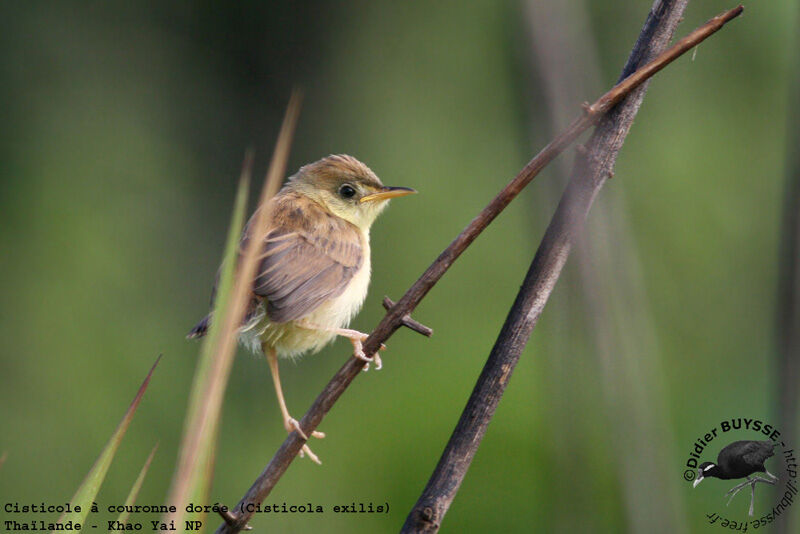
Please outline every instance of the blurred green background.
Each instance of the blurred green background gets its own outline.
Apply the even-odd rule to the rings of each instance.
[[[0,209],[0,453],[8,453],[0,472],[1,502],[67,502],[116,425],[158,353],[162,360],[97,501],[102,505],[122,502],[153,444],[161,443],[138,503],[162,503],[170,485],[199,344],[183,339],[190,326],[205,314],[232,207],[238,173],[246,146],[257,148],[257,171],[264,173],[291,87],[301,85],[305,99],[289,169],[331,153],[349,153],[365,161],[387,184],[412,186],[422,194],[396,202],[374,227],[371,295],[352,327],[368,332],[380,320],[384,294],[397,299],[456,234],[570,117],[614,83],[644,21],[650,2],[537,2],[79,2],[3,2],[0,6],[0,98],[2,102]],[[706,532],[702,514],[715,510],[744,520],[749,496],[744,491],[726,510],[722,496],[732,484],[711,480],[694,490],[681,478],[693,441],[724,418],[751,417],[778,424],[775,334],[781,217],[788,158],[793,73],[797,66],[797,2],[778,0],[747,4],[745,15],[655,78],[610,180],[589,216],[587,240],[574,255],[530,341],[460,492],[443,524],[442,532]],[[251,523],[260,532],[396,532],[424,486],[480,372],[552,212],[570,153],[542,174],[470,248],[414,313],[436,331],[430,340],[403,329],[389,341],[382,371],[361,375],[320,426],[329,438],[311,444],[324,466],[296,460],[267,502],[323,505],[325,514],[257,516]],[[226,397],[211,501],[235,505],[285,437],[265,360],[239,350]],[[350,343],[341,340],[317,355],[281,365],[288,406],[298,419],[350,353]],[[734,4],[690,2],[678,36]],[[333,504],[389,502],[390,514],[332,514]],[[757,516],[772,498],[767,488],[757,488]],[[576,81],[553,91],[562,69]],[[705,452],[711,460],[724,443],[720,439]]]

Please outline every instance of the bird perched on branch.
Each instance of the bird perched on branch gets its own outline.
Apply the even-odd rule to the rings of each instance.
[[[286,432],[296,431],[307,440],[296,420],[290,416],[284,400],[279,375],[277,357],[293,357],[318,351],[337,336],[347,337],[353,344],[354,356],[381,367],[378,354],[367,356],[361,345],[368,335],[346,327],[365,301],[370,277],[370,227],[392,198],[408,195],[417,192],[407,187],[388,187],[362,162],[348,155],[333,155],[302,167],[269,203],[268,227],[262,253],[252,291],[252,298],[240,331],[240,340],[255,350],[261,350],[267,356]],[[210,324],[210,314],[197,324],[186,337],[192,338],[204,336]],[[239,251],[255,232],[250,227],[256,219],[255,214],[244,228]],[[319,459],[306,444],[301,451],[319,464]],[[314,431],[312,437],[322,438],[325,434]]]
[[[692,486],[696,487],[705,477],[713,477],[721,479],[732,479],[747,478],[746,481],[734,487],[725,494],[730,495],[728,505],[738,491],[747,485],[751,485],[751,499],[749,515],[753,517],[754,509],[754,491],[756,483],[760,482],[774,485],[778,478],[765,469],[764,463],[768,458],[774,455],[774,449],[779,443],[771,441],[736,441],[723,448],[718,455],[717,463],[703,462],[698,468],[698,475]],[[769,476],[770,480],[757,476],[750,477],[758,472],[762,472]]]

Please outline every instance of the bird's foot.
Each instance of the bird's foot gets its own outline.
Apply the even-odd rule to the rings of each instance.
[[[749,512],[749,516],[752,517],[754,512],[754,493],[755,485],[760,482],[772,485],[775,485],[775,481],[765,479],[759,476],[747,477],[748,479],[732,488],[724,495],[726,496],[730,495],[726,506],[728,506],[736,494],[743,488],[750,485],[751,489],[751,500]]]
[[[284,420],[284,426],[288,433],[290,433],[293,431],[297,431],[300,436],[305,440],[308,440],[308,438],[305,434],[300,427],[299,423],[295,418],[289,417]],[[326,437],[325,433],[317,431],[312,431],[312,437],[319,439]]]
[[[370,357],[367,356],[363,350],[363,341],[367,339],[368,335],[362,333],[363,338],[359,339],[351,338],[354,350],[354,357],[362,360],[366,362],[363,369],[365,372],[369,370],[370,363],[374,363],[376,371],[382,369],[382,361],[380,357],[377,353]],[[385,347],[382,343],[381,349],[385,349]]]
[[[307,441],[308,438],[301,428],[297,420],[291,417],[284,418],[284,426],[288,433],[296,431],[300,437]],[[304,458],[306,454],[311,460],[319,465],[323,464],[318,457],[313,453],[308,445],[304,443],[299,453],[299,457]],[[311,436],[315,438],[321,439],[325,437],[325,433],[317,431],[312,431]]]
[[[726,505],[728,506],[737,493],[744,487],[752,483],[752,481],[748,478],[746,481],[739,484],[730,489],[725,495],[726,497],[730,495],[730,497]]]
[[[299,453],[300,458],[304,458],[307,453],[310,460],[319,465],[323,465],[321,461],[311,450],[307,444],[304,444],[301,449]]]
[[[354,351],[354,357],[367,362],[363,369],[368,372],[370,363],[374,363],[376,371],[382,369],[382,361],[377,353],[370,357],[366,355],[363,349],[363,343],[370,335],[352,329],[340,328],[333,328],[325,327],[303,320],[296,323],[303,328],[315,330],[321,330],[333,332],[340,336],[348,338],[353,345]],[[386,350],[386,345],[381,343],[379,350]]]
[[[354,357],[367,362],[363,369],[365,371],[369,371],[369,363],[374,363],[376,371],[382,369],[382,362],[380,357],[377,353],[371,356],[367,356],[363,349],[363,343],[369,336],[368,334],[360,332],[356,330],[348,329],[335,329],[336,333],[341,336],[348,338],[352,343],[354,351]],[[386,346],[382,343],[381,344],[379,350],[385,350]]]

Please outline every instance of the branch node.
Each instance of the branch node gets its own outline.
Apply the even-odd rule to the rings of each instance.
[[[428,337],[432,336],[434,330],[411,318],[411,316],[407,314],[402,317],[401,322],[402,325],[416,332]],[[388,311],[396,304],[387,296],[385,296],[382,303],[384,308]]]
[[[217,511],[227,525],[233,528],[237,527],[238,522],[236,517],[229,509],[225,508],[226,509],[220,509]],[[245,525],[241,527],[241,530],[252,530],[252,528],[249,524],[245,524]]]
[[[427,522],[432,522],[434,518],[434,513],[431,507],[425,507],[422,511],[421,515],[423,520]]]

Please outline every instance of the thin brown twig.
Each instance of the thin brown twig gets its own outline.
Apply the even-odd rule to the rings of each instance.
[[[741,13],[744,8],[740,6],[714,18],[682,39],[643,67],[621,81],[591,105],[583,106],[583,112],[571,123],[569,127],[540,151],[465,228],[386,314],[364,343],[364,352],[374,354],[391,335],[402,326],[404,317],[408,316],[459,256],[540,171],[571,144],[580,134],[593,125],[628,94],[681,55],[703,41]],[[253,514],[245,509],[249,504],[262,503],[303,446],[304,440],[295,432],[287,437],[271,460],[235,508],[236,522],[232,525],[224,523],[217,529],[217,533],[239,532]],[[333,405],[364,366],[364,360],[349,358],[322,391],[299,423],[306,436],[316,428]]]

